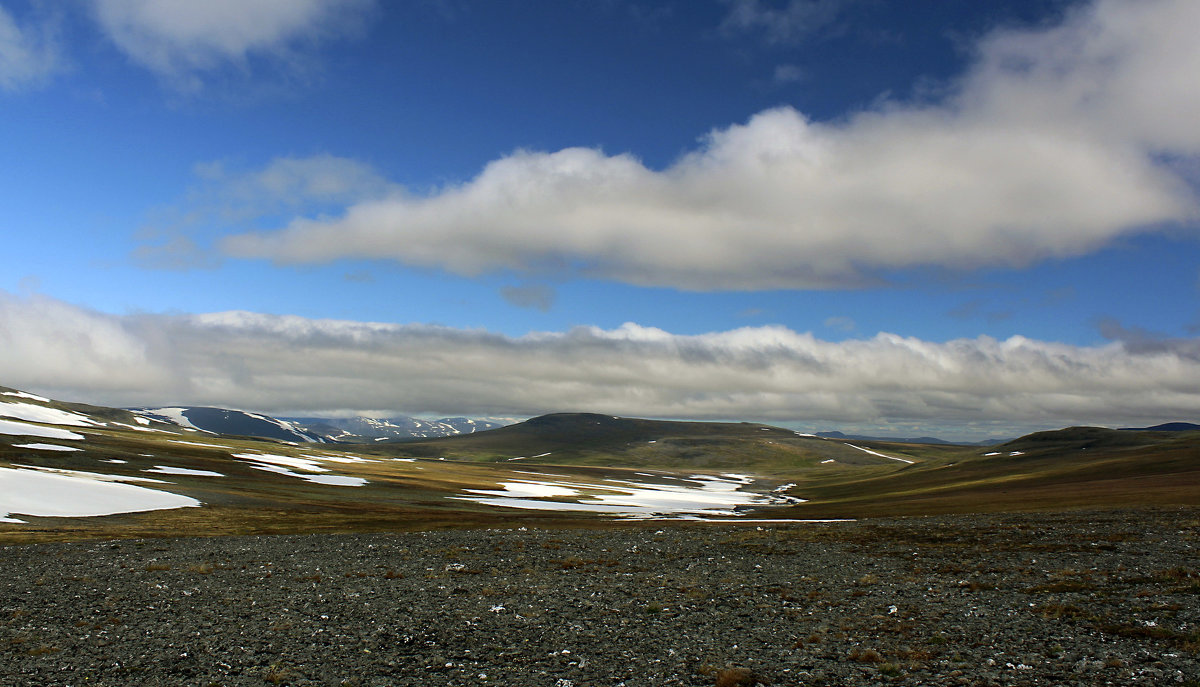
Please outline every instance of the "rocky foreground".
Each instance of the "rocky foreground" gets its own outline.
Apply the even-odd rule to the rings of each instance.
[[[192,538],[14,546],[0,549],[0,685],[542,685],[553,687],[604,685],[1200,685],[1200,509],[922,518],[821,524],[659,525],[587,530],[449,531],[405,534]]]

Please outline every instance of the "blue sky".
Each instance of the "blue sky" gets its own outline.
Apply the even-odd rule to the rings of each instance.
[[[250,1],[205,3],[98,0],[76,3],[0,2],[0,227],[9,261],[0,276],[0,384],[108,404],[204,403],[273,412],[531,415],[565,409],[649,416],[770,421],[800,428],[930,432],[973,438],[1065,424],[1145,424],[1200,415],[1200,245],[1197,241],[1200,51],[1185,29],[1200,18],[1191,1],[887,2],[880,0],[720,0],[688,2]]]

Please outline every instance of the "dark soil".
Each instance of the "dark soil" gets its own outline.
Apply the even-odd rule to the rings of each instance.
[[[15,546],[0,549],[0,685],[542,685],[550,687],[684,685],[1200,685],[1200,509],[920,518],[800,525],[665,524],[596,530],[468,530],[396,534],[188,538]]]

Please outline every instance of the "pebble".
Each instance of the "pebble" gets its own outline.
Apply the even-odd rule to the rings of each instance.
[[[1097,685],[1195,684],[1200,677],[1200,568],[1200,509],[1156,510],[907,518],[754,527],[707,524],[618,526],[594,529],[494,529],[385,534],[189,538],[11,546],[0,549],[0,685],[543,685],[550,687],[685,685]]]

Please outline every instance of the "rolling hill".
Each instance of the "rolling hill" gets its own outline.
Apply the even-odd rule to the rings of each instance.
[[[67,403],[0,386],[0,541],[97,537],[333,531],[376,531],[504,524],[592,525],[652,518],[746,520],[750,518],[799,519],[1190,504],[1200,503],[1200,432],[1128,431],[1083,426],[1037,433],[990,447],[825,438],[754,423],[673,422],[577,413],[554,414],[491,430],[438,438],[351,444],[301,442],[284,424],[279,438],[254,437],[235,421],[233,435],[183,425],[167,414]]]

